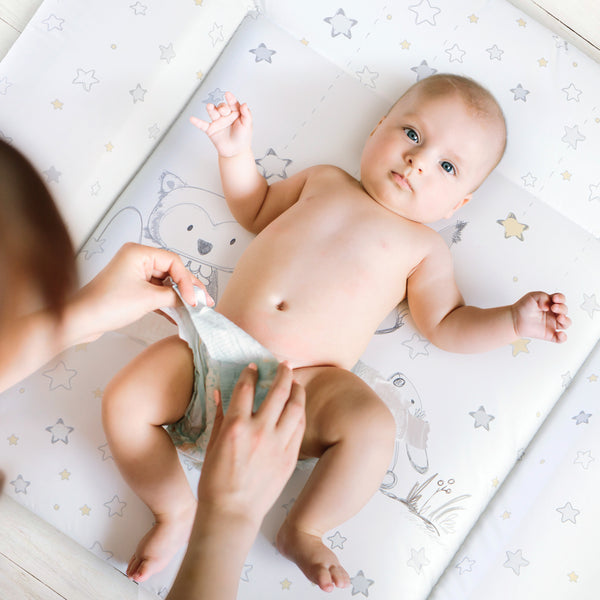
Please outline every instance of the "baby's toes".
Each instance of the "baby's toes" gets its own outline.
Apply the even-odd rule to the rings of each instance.
[[[331,592],[334,590],[335,586],[330,570],[327,566],[319,565],[315,574],[315,578],[314,580],[321,589],[326,592]]]
[[[341,588],[347,588],[350,584],[350,578],[346,570],[339,566],[334,565],[330,569],[332,580],[336,587]]]

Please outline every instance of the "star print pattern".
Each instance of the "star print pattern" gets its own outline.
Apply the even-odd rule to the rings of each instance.
[[[330,18],[335,16],[338,6],[333,6],[327,13],[322,11],[314,17],[315,29],[320,28],[319,37],[310,30],[301,31],[296,40],[305,39],[310,48],[321,53],[320,39],[326,39],[332,46],[352,48],[353,53],[361,47],[362,51],[352,55],[348,52],[348,63],[346,67],[346,73],[370,93],[373,89],[387,99],[392,98],[393,94],[406,84],[423,77],[429,76],[437,70],[441,71],[452,70],[469,72],[474,69],[473,73],[477,78],[478,72],[474,66],[478,60],[491,70],[488,80],[495,86],[497,81],[503,81],[503,90],[494,87],[494,91],[501,99],[503,105],[512,120],[513,116],[509,111],[514,110],[531,118],[531,114],[535,112],[542,100],[540,92],[543,81],[527,75],[527,68],[520,69],[520,65],[515,63],[515,54],[519,49],[517,45],[508,35],[503,35],[500,25],[494,24],[494,35],[489,35],[485,28],[489,26],[489,15],[480,7],[467,7],[454,17],[444,3],[434,0],[425,1],[411,0],[402,6],[402,15],[392,4],[388,9],[389,14],[383,16],[387,23],[378,25],[387,27],[395,38],[396,50],[394,56],[405,55],[404,62],[398,65],[394,65],[398,72],[398,82],[401,76],[402,86],[398,85],[392,89],[390,75],[384,61],[378,61],[377,53],[369,52],[369,44],[373,44],[377,31],[371,32],[371,41],[364,36],[369,33],[373,23],[365,17],[366,11],[361,8],[354,10],[352,4],[340,4],[348,23],[344,23],[340,20],[337,29],[337,35],[333,35],[333,24],[325,21],[325,18]],[[535,195],[542,195],[547,193],[557,179],[562,181],[562,173],[570,172],[569,195],[569,202],[573,204],[582,201],[593,206],[600,204],[600,180],[582,177],[582,169],[578,170],[577,159],[584,153],[591,152],[592,145],[595,139],[594,118],[598,116],[598,111],[592,112],[591,117],[586,116],[587,120],[582,119],[581,112],[570,113],[555,111],[555,114],[565,114],[564,120],[557,123],[553,135],[556,143],[556,147],[561,149],[556,153],[563,157],[573,157],[572,163],[565,158],[557,167],[555,178],[549,177],[549,172],[555,165],[544,165],[543,161],[538,157],[531,156],[531,160],[524,161],[513,170],[512,175],[515,182],[523,189]],[[529,281],[530,271],[524,271],[528,258],[524,251],[530,252],[534,246],[537,236],[541,235],[541,230],[545,223],[528,204],[520,204],[515,202],[489,216],[490,238],[494,236],[499,244],[498,248],[506,247],[506,262],[513,261],[513,266],[508,278],[501,264],[488,275],[492,277],[504,278],[503,281],[509,281],[511,287],[516,282],[510,290],[511,294],[522,286],[526,286]],[[71,68],[66,78],[63,78],[70,89],[69,93],[63,94],[62,89],[57,89],[44,95],[45,108],[50,118],[59,118],[68,117],[71,112],[79,106],[74,102],[75,94],[83,98],[89,96],[90,103],[93,98],[108,91],[109,84],[106,75],[106,66],[87,57],[80,56],[75,64],[71,63]],[[274,38],[266,36],[256,36],[251,39],[247,39],[240,51],[239,58],[250,68],[259,68],[264,72],[280,70],[280,75],[285,85],[285,80],[281,74],[287,66],[286,62],[288,49],[281,45],[280,38]],[[555,83],[555,95],[562,103],[563,111],[580,111],[580,107],[585,105],[589,107],[591,101],[593,89],[588,80],[583,74],[583,68],[574,67]],[[94,519],[102,518],[107,519],[117,519],[124,522],[133,511],[128,508],[121,511],[122,516],[118,516],[118,512],[122,506],[118,503],[125,500],[129,502],[132,497],[124,495],[120,489],[115,488],[100,499],[85,497],[77,500],[74,510],[79,518],[85,520],[84,516]],[[578,502],[578,498],[570,493],[565,496],[560,496],[546,511],[552,518],[556,525],[566,530],[574,530],[582,527],[589,516],[585,514],[584,507]],[[152,61],[165,71],[168,71],[167,65],[179,67],[184,58],[184,48],[180,45],[180,41],[173,37],[173,42],[159,29],[148,45],[148,60]],[[415,339],[411,345],[412,323],[408,322],[406,327],[389,336],[396,336],[398,343],[396,348],[400,347],[400,352],[397,358],[398,362],[404,361],[405,366],[414,363],[415,369],[419,363],[433,365],[440,353],[434,346],[425,347],[426,353],[419,353],[423,349]],[[600,309],[595,300],[598,296],[598,290],[593,281],[582,281],[570,303],[571,313],[580,323],[584,321],[586,326],[593,327],[597,325],[599,318],[596,312]],[[460,413],[460,426],[467,429],[481,441],[488,440],[497,435],[499,440],[501,428],[507,427],[505,412],[501,414],[499,409],[491,410],[496,416],[495,420],[490,421],[488,430],[484,432],[485,428],[482,424],[479,428],[475,426],[475,417],[467,414],[469,410],[473,410],[478,407],[480,402],[484,403],[488,410],[492,407],[483,395],[471,399],[471,404],[462,406]],[[569,48],[557,39],[558,52],[552,55],[547,46],[538,47],[535,52],[531,51],[531,56],[521,54],[520,60],[525,64],[528,59],[532,66],[530,73],[536,72],[536,77],[546,76],[546,70],[550,73],[557,73],[553,70],[559,56],[570,67],[577,57],[573,48]],[[120,93],[124,101],[133,108],[143,110],[147,109],[157,96],[155,92],[157,83],[145,75],[140,74],[136,79],[126,81]],[[306,161],[302,162],[293,143],[286,146],[287,140],[280,142],[278,138],[263,140],[258,147],[259,151],[255,157],[259,159],[265,153],[265,149],[269,147],[265,142],[272,144],[280,158],[294,162],[281,168],[276,164],[265,172],[279,173],[279,175],[272,174],[271,181],[280,177],[291,175],[305,165]],[[69,414],[56,409],[49,415],[44,415],[44,421],[38,425],[39,434],[43,437],[44,444],[50,448],[52,439],[52,432],[46,431],[46,427],[56,423],[58,415],[63,415],[64,426],[74,426],[76,430],[66,436],[70,444],[66,444],[58,438],[51,450],[65,451],[75,449],[78,439],[83,437],[82,430],[79,426],[78,422],[71,420]],[[41,167],[39,172],[49,171],[48,175],[43,174],[44,179],[58,191],[62,191],[73,179],[72,166],[67,159],[57,153],[48,155]],[[507,361],[517,363],[528,361],[530,365],[534,363],[542,344],[530,343],[527,351],[527,341],[522,339],[519,343],[521,350],[518,345],[513,349],[513,353],[517,352],[519,360],[511,361],[510,356],[511,346],[507,346],[500,351],[495,356],[502,368],[497,371],[498,380],[510,380],[514,373],[510,370],[506,370]],[[568,458],[568,465],[583,477],[587,476],[597,468],[597,463],[593,460],[597,454],[595,445],[582,443],[570,451]],[[24,500],[26,493],[30,495],[35,494],[37,481],[31,472],[24,467],[8,473],[4,490]],[[363,567],[360,579],[357,574],[355,582],[356,587],[352,587],[345,592],[348,596],[353,595],[363,597],[370,595],[375,597],[381,593],[381,586],[383,582],[379,575],[374,575],[375,571],[369,569],[369,562],[356,563]],[[190,71],[192,76],[199,71],[204,73],[201,83],[202,85],[201,98],[207,98],[211,89],[215,89],[218,84],[224,89],[230,89],[231,81],[216,68],[213,72],[203,64],[193,65]],[[104,152],[106,143],[110,140],[114,145],[114,151],[101,158],[108,160],[122,159],[129,151],[126,140],[116,132],[103,125],[102,134],[98,141],[89,142],[91,145],[95,145]],[[146,117],[135,124],[137,131],[141,133],[141,137],[151,140],[157,140],[169,129],[170,123],[160,118],[157,112],[150,112]],[[68,19],[62,22],[48,20],[47,24],[41,21],[48,19],[50,10],[38,18],[37,28],[44,33],[46,29],[50,35],[56,38],[66,38],[62,31],[71,35],[76,25],[72,18],[68,18],[56,8],[55,15],[59,19]],[[158,10],[155,6],[147,2],[136,2],[132,0],[123,4],[122,11],[127,13],[127,18],[138,27],[156,17]],[[433,574],[436,563],[435,557],[429,554],[428,547],[415,543],[411,545],[417,554],[420,548],[425,548],[425,557],[431,561],[429,565],[422,564],[420,574],[417,573],[418,557],[415,561],[415,566],[405,564],[412,558],[410,554],[404,557],[401,565],[397,565],[398,569],[402,568],[417,580]],[[334,551],[350,556],[350,554],[356,546],[356,538],[351,529],[348,530],[344,528],[339,536],[334,532],[324,539],[328,547],[334,546]],[[91,194],[111,197],[111,193],[105,177],[99,173],[85,182],[85,186],[80,188],[84,191],[82,202],[92,202]],[[570,428],[580,436],[584,430],[591,430],[594,425],[595,417],[588,418],[588,422],[581,422],[577,424],[576,418],[582,410],[585,416],[593,411],[590,405],[582,403],[572,409],[566,419]],[[507,240],[503,235],[507,230],[506,226],[496,224],[497,219],[506,217],[509,213],[509,209],[514,210],[515,219],[519,225],[527,224],[527,228],[521,231],[522,243],[512,243],[516,240]],[[28,434],[15,427],[11,427],[9,431],[5,432],[3,445],[6,451],[21,451],[28,442]],[[51,478],[62,481],[64,487],[71,486],[74,479],[82,477],[80,473],[67,461],[62,462],[51,470]],[[70,381],[65,380],[73,389],[77,388],[77,393],[69,394],[70,390],[65,387],[59,386],[46,395],[46,399],[55,394],[63,394],[65,398],[74,398],[67,401],[75,402],[75,395],[79,396],[81,378],[78,364],[65,359],[65,366],[70,369],[78,369],[78,375]],[[217,45],[222,44],[227,40],[229,34],[225,28],[221,29],[223,21],[212,18],[204,34],[210,46],[215,40]],[[88,262],[99,258],[103,252],[111,253],[111,236],[104,237],[95,233],[92,237],[97,245],[89,247],[90,252],[84,254],[84,261],[87,257]],[[462,568],[451,569],[466,579],[478,573],[480,564],[477,560],[478,556],[468,553],[460,564]],[[533,414],[541,413],[542,417],[538,417],[540,424],[544,417],[546,406],[539,406],[536,402],[535,406],[526,407],[511,421],[516,430]],[[4,92],[0,97],[4,101],[14,96],[18,91],[18,83],[12,83],[18,81],[10,71],[0,72],[0,82],[4,79]],[[434,402],[433,394],[423,382],[418,382],[419,377],[415,377],[417,387],[422,396],[423,407],[428,408],[428,415],[436,412],[437,406]],[[534,30],[531,19],[526,16],[523,20],[524,25],[518,24],[517,17],[510,19],[512,28],[511,35],[528,35],[526,39],[530,40]],[[100,451],[101,437],[88,439],[88,445],[95,456],[95,460],[103,467],[102,462],[110,464],[108,447]],[[538,558],[531,549],[520,543],[507,543],[502,547],[502,551],[513,551],[521,547],[522,556],[539,567]],[[103,41],[103,47],[113,58],[122,53],[126,46],[124,40],[110,38]],[[90,94],[86,93],[85,82],[70,85],[77,76],[76,67],[80,67],[87,72],[93,68],[97,83],[90,79],[88,87]],[[283,572],[273,579],[274,585],[286,580],[290,582],[292,593],[298,593],[301,583],[298,577]],[[256,584],[259,572],[258,567],[254,572],[250,566],[245,566],[242,575],[242,582],[241,587],[246,584]],[[444,35],[435,46],[424,49],[421,38],[416,35],[417,31],[424,36],[431,32],[439,36]],[[469,235],[464,237],[467,243],[452,250],[462,251],[462,246],[467,246],[473,239],[477,239],[477,229],[481,227],[481,223],[474,219],[468,229]],[[257,49],[262,39],[267,50],[278,51],[269,57],[271,62],[265,57],[260,61],[257,55],[248,51],[252,49]],[[573,581],[577,579],[579,573],[583,573],[578,563],[574,562],[559,575],[564,578],[571,574]],[[574,516],[575,522],[571,520],[562,521],[562,514],[558,510],[567,508],[567,500],[574,510],[581,510],[580,514]],[[140,86],[147,91],[145,99],[135,102],[133,95],[128,95],[128,91],[134,89],[138,82],[138,77]],[[573,369],[574,365],[567,365],[561,364],[554,372],[557,388],[563,385],[562,375],[567,368]],[[447,428],[448,424],[442,422],[438,414],[437,418],[432,417],[432,436],[439,435],[441,429]],[[18,474],[22,472],[23,486],[28,482],[32,483],[25,488],[29,491],[17,493],[11,482],[16,482]],[[60,506],[60,513],[64,516],[68,503],[62,498],[53,496],[50,506],[56,501],[56,507]],[[492,476],[498,474],[498,489],[503,489],[500,472],[495,470],[490,474],[485,473],[485,485],[489,487]],[[502,563],[509,560],[508,555],[499,562],[498,569],[508,571],[506,577],[513,578],[513,567],[504,568]],[[101,555],[109,551],[103,550],[108,546],[101,539],[93,549],[97,554]],[[466,35],[466,27],[481,35],[480,40],[475,43]],[[261,577],[264,573],[262,557],[258,554],[250,559],[259,566]],[[81,393],[82,398],[89,396],[91,399],[91,390],[105,386],[106,380]],[[38,374],[38,379],[42,381],[45,393],[52,382],[50,378]],[[440,382],[444,388],[443,380],[446,384],[445,389],[453,386],[453,379],[446,374],[444,378],[440,376]],[[5,133],[14,137],[18,142],[20,136],[11,128],[5,127],[5,123],[0,123],[0,126],[5,128]],[[521,140],[517,137],[520,133],[513,130],[511,134],[511,144],[518,145]],[[509,388],[517,396],[520,392],[520,380],[515,378],[513,388]],[[396,496],[405,498],[412,482],[403,492],[397,487],[392,491],[397,492]],[[514,90],[519,84],[523,89],[523,99],[515,98]],[[543,56],[548,59],[546,67],[538,70],[538,60]],[[407,450],[403,444],[399,450],[399,460],[406,459]],[[87,114],[94,114],[95,118],[102,119],[102,110],[87,110]],[[568,132],[564,128],[578,126],[571,135],[573,143],[569,144]],[[457,521],[457,530],[464,524],[465,516],[470,512],[466,511]],[[200,8],[201,2],[197,3],[198,7],[189,10],[205,11],[208,7],[209,3],[205,1],[204,6]],[[60,480],[59,473],[72,473],[70,479]],[[502,387],[501,382],[496,383],[497,379],[490,379],[490,388],[495,385]],[[17,446],[10,446],[9,436],[18,440]],[[431,369],[428,376],[433,379],[436,377],[436,369]],[[432,460],[429,473],[433,476],[435,465]],[[56,99],[61,103],[61,107],[53,106],[52,101]],[[558,271],[556,275],[559,282],[564,270]],[[379,36],[379,42],[385,48],[385,39]],[[550,106],[550,100],[547,96],[542,101]],[[290,589],[286,589],[281,592],[282,595],[290,594]],[[115,503],[111,504],[113,493],[118,499]],[[52,363],[43,370],[52,369],[56,364]],[[240,98],[250,100],[250,96],[243,94]],[[208,33],[214,25],[213,38]],[[502,510],[508,509],[513,510],[512,506],[503,506]],[[462,24],[457,30],[453,29],[462,20]],[[272,100],[279,100],[278,96],[274,93]],[[109,546],[111,551],[118,551],[116,547]],[[171,56],[170,46],[176,54],[175,56]],[[378,579],[377,583],[367,584],[374,579]],[[574,385],[576,385],[578,376],[574,375]],[[579,135],[585,136],[586,139],[577,139]],[[385,500],[391,503],[394,502],[386,496]],[[302,97],[304,97],[306,89],[302,88]],[[520,374],[519,367],[515,366],[516,372]],[[3,85],[0,83],[0,94],[2,93]],[[526,567],[520,567],[521,575]],[[399,25],[401,21],[404,27],[400,30]],[[166,596],[167,590],[163,588],[163,595]],[[585,578],[581,577],[580,583],[585,582]],[[54,172],[48,170],[52,164]],[[527,462],[530,458],[526,456],[523,460]],[[540,136],[545,133],[538,129]],[[57,26],[50,29],[53,22]],[[222,33],[224,41],[219,41]],[[401,348],[403,341],[408,343]],[[150,198],[152,191],[145,197]],[[79,506],[83,509],[82,513],[79,512]],[[343,31],[348,31],[350,35],[346,35]],[[111,518],[111,506],[114,510]],[[163,89],[170,90],[169,85]],[[397,503],[402,509],[406,507]],[[532,570],[530,566],[526,575]],[[565,179],[565,187],[569,179]],[[494,76],[490,75],[493,68]],[[576,189],[572,184],[579,185]],[[503,513],[497,512],[496,517]],[[204,181],[198,183],[204,186]],[[518,237],[518,234],[508,237]],[[551,464],[549,457],[547,465]],[[561,137],[568,137],[562,141]],[[570,373],[577,373],[576,369]],[[503,174],[510,171],[508,168]],[[407,360],[411,358],[415,359],[413,361]],[[115,49],[110,49],[113,44]],[[591,224],[594,219],[589,219]],[[447,474],[444,479],[449,479]],[[300,46],[304,50],[306,46]],[[242,51],[246,54],[242,57]],[[598,177],[594,173],[592,177]],[[514,250],[515,254],[509,254]],[[518,274],[518,278],[512,278]],[[394,368],[399,367],[395,363]],[[540,279],[545,276],[541,274]],[[191,1],[187,3],[193,5]],[[232,90],[237,93],[237,89]],[[547,171],[543,168],[547,166]],[[503,252],[501,248],[498,252]],[[60,380],[56,379],[56,384]],[[37,488],[41,488],[38,483]],[[399,513],[404,517],[404,513]],[[340,543],[342,547],[336,545]],[[353,589],[356,593],[352,594]]]

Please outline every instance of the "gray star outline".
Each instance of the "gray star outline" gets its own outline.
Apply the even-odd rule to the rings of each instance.
[[[69,440],[68,437],[74,428],[70,426],[66,426],[62,418],[59,418],[55,424],[44,429],[52,434],[51,443],[54,444],[60,441],[65,444],[69,444]]]
[[[507,551],[506,553],[507,557],[507,561],[502,565],[506,568],[512,569],[515,574],[519,577],[521,567],[528,566],[530,563],[523,557],[521,548],[515,552]]]
[[[488,431],[489,431],[489,423],[496,418],[492,415],[486,413],[484,406],[480,406],[477,411],[469,412],[470,416],[474,417],[474,428],[482,427]]]
[[[325,18],[324,22],[328,23],[331,27],[331,37],[336,37],[340,35],[343,35],[349,39],[352,38],[351,28],[355,26],[359,21],[346,17],[344,10],[341,8],[331,17]]]
[[[273,148],[269,148],[263,157],[255,160],[256,163],[262,171],[263,176],[267,179],[276,176],[286,179],[288,176],[286,170],[288,166],[292,163],[292,159],[284,159],[279,157]]]
[[[249,52],[255,55],[255,62],[257,63],[263,61],[267,62],[272,64],[272,56],[277,52],[268,48],[264,43],[260,43],[256,48],[248,50]]]

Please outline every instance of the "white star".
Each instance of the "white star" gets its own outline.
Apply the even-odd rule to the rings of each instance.
[[[211,39],[213,47],[218,43],[224,41],[223,26],[219,25],[215,22],[212,28],[209,32],[209,35]]]
[[[113,553],[110,551],[104,550],[100,542],[96,540],[93,545],[88,549],[91,551],[97,556],[106,561],[110,560],[113,556]]]
[[[376,88],[375,81],[379,76],[379,73],[370,71],[370,69],[366,66],[364,66],[362,71],[358,72],[357,70],[356,74],[361,82],[366,86],[372,88]]]
[[[168,65],[172,59],[176,57],[176,53],[174,51],[173,47],[173,43],[170,43],[169,46],[165,46],[159,45],[159,48],[161,52],[161,56],[160,59],[166,61]]]
[[[595,294],[589,296],[584,293],[584,301],[580,307],[583,310],[588,313],[589,317],[593,319],[595,311],[600,311],[600,306],[597,301]]]
[[[109,517],[117,515],[121,517],[123,516],[122,512],[127,505],[127,503],[120,500],[116,494],[112,499],[103,505],[108,508],[109,513]]]
[[[73,427],[67,426],[63,422],[62,418],[59,418],[55,425],[47,427],[46,430],[52,434],[51,443],[53,444],[59,441],[63,442],[65,444],[69,443],[68,435],[75,429]]]
[[[27,494],[27,489],[31,482],[24,480],[21,474],[19,474],[16,480],[10,481],[11,485],[13,485],[15,489],[15,493],[20,493]]]
[[[573,418],[571,419],[576,421],[575,425],[585,424],[589,424],[589,418],[593,415],[590,413],[586,413],[583,411],[579,411],[581,412],[577,415],[572,417]]]
[[[556,509],[561,515],[561,523],[566,523],[564,522],[570,521],[576,525],[576,518],[580,513],[580,511],[574,508],[570,502],[567,502],[564,506]]]
[[[449,55],[449,62],[456,62],[463,63],[463,57],[467,53],[463,50],[455,43],[453,47],[444,51]]]
[[[522,550],[518,549],[515,553],[508,551],[506,552],[507,556],[507,561],[502,565],[506,568],[511,568],[516,575],[520,575],[520,567],[529,565],[529,561],[526,560],[522,555]]]
[[[331,36],[336,37],[341,34],[350,39],[352,37],[351,28],[357,24],[356,20],[346,17],[344,10],[340,8],[335,15],[324,19],[325,22],[331,25]]]
[[[98,181],[96,181],[92,186],[90,190],[92,196],[97,196],[99,193],[101,189],[101,187]]]
[[[57,170],[54,166],[52,166],[47,170],[42,173],[46,176],[46,178],[48,183],[54,182],[59,183],[59,179],[62,174],[62,173]]]
[[[416,14],[415,23],[419,25],[426,22],[433,26],[437,25],[435,21],[437,15],[441,12],[440,8],[432,6],[429,0],[421,0],[421,2],[415,5],[409,6],[410,11]]]
[[[95,76],[95,70],[84,71],[83,69],[77,69],[77,73],[76,78],[71,82],[75,85],[82,85],[82,86],[86,92],[90,92],[93,85],[99,83],[99,80]]]
[[[492,47],[485,50],[489,53],[490,57],[490,60],[496,60],[500,61],[504,52],[505,51],[501,50],[496,44]]]
[[[521,101],[526,102],[526,98],[530,91],[523,88],[521,84],[519,83],[516,88],[513,88],[509,91],[513,92],[514,96],[514,101],[523,100]]]
[[[565,135],[560,139],[574,149],[577,149],[577,143],[586,139],[579,130],[577,125],[571,127],[565,126]]]
[[[98,239],[92,237],[86,244],[82,251],[84,254],[84,259],[88,260],[95,254],[101,254],[104,252],[103,245],[106,241],[105,239]]]
[[[331,543],[331,549],[339,548],[343,550],[344,544],[347,539],[341,535],[339,531],[336,531],[334,535],[327,538]]]
[[[41,22],[47,26],[47,31],[52,31],[50,30],[56,29],[62,31],[63,27],[64,19],[60,18],[53,14],[52,14],[45,20]]]
[[[217,88],[209,93],[208,98],[202,101],[205,104],[214,104],[216,107],[225,102],[225,92],[219,88]]]
[[[571,383],[572,381],[572,377],[570,371],[567,372],[561,375],[562,381],[562,387],[566,389]]]
[[[114,460],[109,447],[108,443],[106,443],[101,446],[98,447],[98,449],[102,454],[102,460],[105,461],[109,459],[113,459]]]
[[[283,179],[287,178],[286,168],[292,163],[292,159],[285,159],[279,158],[275,151],[271,148],[269,148],[265,155],[261,158],[255,161],[262,171],[262,175],[267,179],[274,176],[279,177]]]
[[[521,177],[525,187],[534,187],[535,183],[537,180],[537,178],[533,176],[531,172],[528,172],[526,175]]]
[[[423,60],[418,67],[413,67],[410,69],[417,74],[417,82],[436,73],[437,71],[436,69],[429,67],[427,61]]]
[[[470,416],[474,417],[474,428],[482,427],[489,431],[489,423],[496,418],[492,415],[487,414],[484,407],[480,406],[478,410],[473,412],[469,412]]]
[[[49,390],[51,391],[60,387],[71,390],[71,379],[77,374],[77,370],[68,369],[63,361],[60,361],[54,369],[48,370],[42,373],[42,375],[50,379]]]
[[[466,572],[472,572],[472,568],[476,561],[474,560],[469,559],[468,557],[464,557],[462,561],[456,565],[455,569],[456,567],[459,571],[460,576],[461,575]]]
[[[245,564],[243,567],[242,573],[240,577],[241,580],[245,582],[250,582],[250,571],[252,571],[254,565],[250,564]]]
[[[600,201],[600,183],[595,185],[591,184],[589,187],[590,191],[590,195],[588,199],[589,202],[596,200]]]
[[[5,76],[4,78],[0,79],[0,94],[2,95],[6,95],[8,88],[12,85]]]
[[[138,102],[144,102],[144,98],[147,91],[146,89],[142,88],[139,82],[134,90],[130,90],[129,92],[132,96],[134,104]]]
[[[406,340],[401,344],[405,346],[409,349],[409,357],[413,359],[420,355],[428,356],[429,354],[427,348],[430,343],[428,340],[415,333],[410,340]]]
[[[591,455],[591,451],[589,450],[584,452],[582,451],[578,451],[575,459],[574,460],[573,464],[581,464],[584,470],[588,470],[589,464],[595,460]]]
[[[417,551],[411,547],[411,558],[406,562],[407,566],[414,568],[419,575],[422,571],[423,566],[426,566],[430,564],[429,559],[425,555],[425,549],[424,547]]]
[[[136,15],[146,15],[147,7],[148,6],[141,4],[139,1],[129,7],[134,11],[135,16]]]
[[[366,578],[363,571],[361,569],[354,578],[353,576],[350,580],[352,585],[352,595],[361,594],[366,597],[368,597],[368,588],[375,583],[374,581]]]
[[[269,63],[273,63],[271,58],[276,52],[276,51],[269,49],[264,43],[260,43],[256,48],[248,50],[255,55],[255,62],[265,61]]]
[[[582,91],[575,87],[573,83],[570,83],[569,87],[567,88],[562,88],[562,91],[566,93],[567,97],[567,101],[576,100],[574,101],[579,102],[579,96],[581,95]]]
[[[159,137],[160,133],[160,129],[156,123],[152,126],[152,127],[148,128],[149,138],[152,139],[156,139]]]

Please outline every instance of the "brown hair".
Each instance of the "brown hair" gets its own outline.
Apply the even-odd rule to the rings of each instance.
[[[64,223],[49,192],[38,174],[25,157],[8,144],[0,139],[0,329],[18,313],[20,303],[32,300],[25,295],[32,292],[42,304],[50,309],[58,318],[61,314],[68,295],[75,288],[76,276],[73,245]]]

